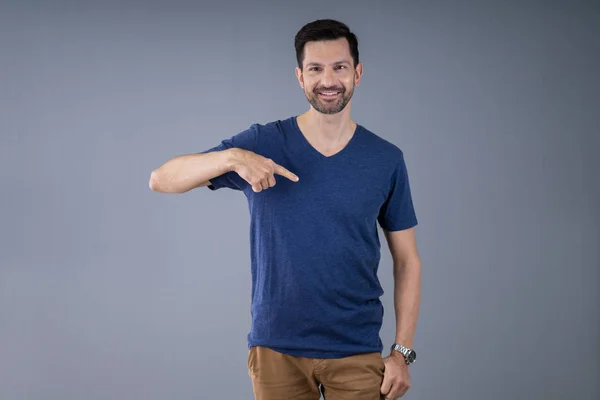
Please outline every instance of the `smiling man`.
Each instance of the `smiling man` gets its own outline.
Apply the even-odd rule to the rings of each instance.
[[[243,192],[249,202],[252,288],[252,326],[248,336],[248,367],[256,400],[318,400],[322,394],[326,400],[366,400],[401,397],[410,387],[409,366],[417,356],[412,347],[418,312],[420,291],[420,261],[416,246],[414,228],[417,224],[403,150],[350,119],[351,99],[363,73],[356,36],[343,23],[333,20],[317,20],[302,27],[295,37],[298,81],[310,105],[308,111],[296,116],[263,124],[255,123],[245,130],[198,154],[190,154],[172,158],[151,173],[150,186],[156,192],[182,193],[204,185],[213,190],[228,188]],[[380,337],[384,309],[380,297],[383,293],[377,274],[380,257],[380,243],[377,227],[378,222],[383,230],[393,259],[394,305],[396,320],[395,343],[383,346]],[[383,357],[384,347],[390,353]]]

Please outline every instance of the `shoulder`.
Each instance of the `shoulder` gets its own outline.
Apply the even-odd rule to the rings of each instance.
[[[380,163],[384,163],[388,165],[392,168],[394,168],[399,164],[403,162],[404,157],[404,153],[399,145],[377,134],[361,125],[364,145],[368,148],[368,152],[376,157]]]
[[[251,128],[254,130],[258,138],[259,143],[266,145],[276,143],[282,141],[290,130],[292,122],[291,118],[281,119],[257,123],[254,123]]]

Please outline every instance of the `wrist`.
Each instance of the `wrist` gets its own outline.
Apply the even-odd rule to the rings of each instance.
[[[416,353],[414,350],[400,344],[396,343],[394,343],[391,348],[391,354],[396,353],[403,358],[405,363],[408,364],[412,364],[416,359]]]
[[[390,357],[399,361],[403,364],[407,363],[406,362],[404,355],[397,351],[393,350],[390,353]]]
[[[236,148],[230,148],[223,151],[224,157],[224,161],[227,172],[235,171],[240,162],[240,157],[242,149]]]

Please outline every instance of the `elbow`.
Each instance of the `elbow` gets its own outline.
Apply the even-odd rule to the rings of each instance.
[[[157,192],[161,192],[161,181],[160,176],[157,170],[153,170],[151,173],[149,181],[149,188],[153,191]]]
[[[165,177],[164,173],[158,172],[160,170],[156,169],[151,172],[149,182],[148,184],[150,189],[155,192],[164,193],[172,193],[177,194],[185,192],[180,189],[180,185],[176,184],[169,177]]]

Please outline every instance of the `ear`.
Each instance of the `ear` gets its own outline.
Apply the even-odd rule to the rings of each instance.
[[[303,79],[302,70],[298,67],[295,68],[295,73],[301,87],[304,89],[304,83]]]
[[[355,86],[359,86],[363,71],[363,63],[361,62],[359,62],[356,67],[355,70]]]

